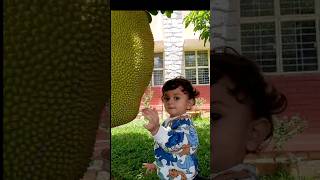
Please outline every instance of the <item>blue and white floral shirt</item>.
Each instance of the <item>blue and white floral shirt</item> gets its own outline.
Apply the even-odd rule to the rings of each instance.
[[[191,119],[186,113],[182,115],[177,117],[171,118],[166,119],[162,124],[159,129],[157,133],[153,136],[155,141],[154,149],[155,157],[156,161],[154,162],[157,167],[157,173],[160,179],[171,180],[180,180],[193,179],[198,173],[198,160],[196,156],[197,149],[199,145],[198,135]]]

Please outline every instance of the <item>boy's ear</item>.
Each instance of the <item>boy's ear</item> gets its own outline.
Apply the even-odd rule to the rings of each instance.
[[[260,119],[255,120],[250,123],[248,131],[248,137],[246,145],[246,148],[248,152],[255,152],[259,150],[259,148],[271,132],[272,128],[272,125],[268,119],[264,118],[260,118]]]
[[[194,104],[195,104],[195,100],[193,99],[189,99],[188,102],[188,109],[191,109]]]

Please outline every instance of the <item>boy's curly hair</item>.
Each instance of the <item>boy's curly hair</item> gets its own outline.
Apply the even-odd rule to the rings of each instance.
[[[193,87],[190,81],[181,76],[180,76],[173,79],[166,81],[162,88],[162,98],[166,91],[173,90],[179,87],[182,87],[182,91],[186,94],[188,95],[189,99],[193,99],[195,102],[195,98],[199,96],[199,91]]]
[[[228,77],[232,82],[235,86],[235,88],[229,90],[230,94],[234,96],[238,102],[249,105],[252,110],[253,119],[264,118],[268,119],[272,126],[272,130],[266,138],[266,140],[272,137],[273,131],[272,115],[277,114],[282,112],[286,109],[287,105],[287,100],[285,95],[280,92],[273,86],[266,81],[260,69],[256,63],[238,53],[233,48],[229,47],[224,47],[223,51],[217,52],[219,51],[212,50],[210,56],[212,62],[211,76],[212,76],[210,85],[213,85],[219,81],[222,77]]]

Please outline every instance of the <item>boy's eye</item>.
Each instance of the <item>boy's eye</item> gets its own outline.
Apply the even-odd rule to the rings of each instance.
[[[179,97],[174,97],[174,100],[179,100],[181,98]]]
[[[164,97],[165,102],[166,101],[169,101],[171,99],[168,97]]]
[[[218,113],[211,113],[210,115],[210,119],[214,121],[220,120],[222,117],[222,115]]]

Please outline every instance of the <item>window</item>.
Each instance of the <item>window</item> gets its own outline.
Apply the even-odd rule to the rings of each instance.
[[[275,46],[276,42],[275,33],[275,24],[272,22],[266,22],[264,23],[257,23],[245,24],[241,24],[241,50],[243,55],[251,59],[255,59],[260,66],[264,72],[275,72],[277,67],[276,66],[276,51]]]
[[[281,15],[296,14],[313,14],[315,11],[315,0],[280,0],[280,3]]]
[[[154,86],[163,85],[164,81],[164,68],[163,53],[155,53],[154,58],[154,68],[152,76],[152,85]]]
[[[315,21],[289,21],[281,23],[282,45],[283,72],[292,71],[312,71],[317,70],[317,62],[316,39],[316,34]]]
[[[245,17],[262,16],[270,16],[274,15],[273,5],[274,7],[274,5],[272,0],[241,0],[241,10],[240,8],[241,17]]]
[[[320,18],[315,12],[315,0],[270,0],[266,2],[262,0],[257,1],[249,0],[241,0],[240,8],[241,14],[240,24],[241,34],[241,50],[242,54],[257,61],[263,72],[280,72],[319,71],[319,53],[320,25],[317,25],[317,21],[319,22]],[[271,16],[265,17],[261,16],[261,13],[243,14],[247,11],[257,11],[262,7],[267,7],[272,8],[272,12],[274,12]]]
[[[209,84],[209,54],[207,50],[202,50],[204,51],[186,51],[184,57],[185,55],[185,77],[193,84]]]

